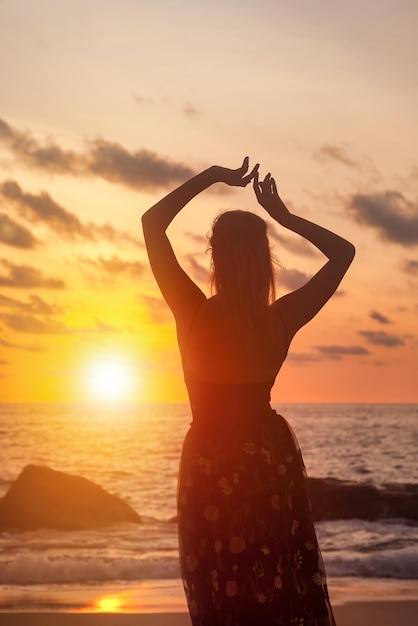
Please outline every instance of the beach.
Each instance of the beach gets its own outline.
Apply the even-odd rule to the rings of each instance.
[[[87,604],[80,610],[20,610],[0,611],[0,622],[2,626],[190,626],[191,622],[188,614],[184,597],[179,587],[174,588],[160,587],[158,593],[154,588],[147,586],[139,591],[135,589],[102,597],[102,602]],[[418,586],[416,581],[371,581],[341,579],[334,582],[330,591],[333,608],[337,626],[418,626]],[[112,605],[119,610],[105,610]]]
[[[188,614],[184,613],[131,613],[127,614],[119,613],[83,613],[56,613],[52,612],[42,613],[1,613],[0,617],[2,626],[190,626],[190,620]],[[352,602],[336,606],[334,610],[337,626],[371,626],[375,624],[381,626],[416,626],[418,622],[418,600],[402,600],[380,601]]]

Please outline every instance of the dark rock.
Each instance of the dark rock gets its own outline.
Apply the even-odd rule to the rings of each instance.
[[[13,483],[0,503],[0,530],[31,530],[45,527],[66,530],[75,530],[109,525],[125,521],[136,523],[142,522],[139,515],[126,503],[118,497],[107,492],[101,487],[85,478],[53,470],[47,467],[27,465]]]
[[[378,487],[361,483],[353,483],[331,478],[308,478],[308,491],[312,506],[312,514],[314,521],[324,520],[351,519],[355,518],[360,519],[372,520],[388,518],[400,518],[418,520],[418,485],[389,484]]]
[[[413,520],[418,520],[418,484],[388,484],[383,486],[384,492],[383,512],[385,517],[410,519]]]
[[[312,505],[312,513],[314,521],[319,520],[347,519],[354,518],[371,520],[380,517],[381,507],[379,491],[376,487],[370,485],[351,483],[329,478],[325,479],[312,478],[308,478],[308,490]]]

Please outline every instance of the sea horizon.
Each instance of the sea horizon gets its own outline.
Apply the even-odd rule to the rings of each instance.
[[[120,406],[129,406],[153,404],[160,404],[164,405],[181,404],[189,405],[189,400],[177,400],[149,401],[145,400],[131,401],[105,401],[103,403],[97,400],[74,401],[60,400],[30,400],[8,401],[1,401],[0,405],[27,404],[58,404],[81,405],[87,405],[92,407],[103,408],[106,406],[113,408]],[[355,401],[291,401],[271,400],[270,405],[301,405],[305,404],[314,405],[401,405],[411,405],[418,406],[418,401],[387,402]]]

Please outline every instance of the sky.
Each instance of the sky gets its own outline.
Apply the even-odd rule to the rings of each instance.
[[[356,245],[356,258],[335,296],[309,325],[298,333],[273,390],[273,402],[418,402],[418,128],[417,121],[418,99],[418,6],[414,0],[292,0],[239,0],[154,0],[0,0],[0,397],[3,402],[86,401],[111,400],[111,388],[120,377],[114,398],[144,402],[174,402],[187,400],[172,317],[156,287],[146,257],[140,219],[148,207],[187,178],[213,164],[237,168],[245,155],[276,178],[279,192],[291,211],[337,232]],[[207,234],[218,211],[239,208],[256,212],[268,220],[272,250],[277,258],[277,295],[299,287],[322,266],[323,258],[311,245],[272,222],[257,204],[251,188],[232,190],[217,184],[192,201],[170,226],[169,236],[184,268],[209,296]]]

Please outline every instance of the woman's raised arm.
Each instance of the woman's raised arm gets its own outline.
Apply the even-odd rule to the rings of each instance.
[[[199,288],[182,269],[178,262],[166,233],[167,228],[175,217],[187,203],[200,193],[215,183],[222,182],[231,186],[245,186],[253,179],[256,167],[248,175],[248,157],[246,157],[240,167],[236,169],[231,169],[218,166],[213,166],[198,174],[170,193],[146,211],[142,218],[143,231],[151,268],[164,298],[178,320],[187,324],[195,312],[198,305],[205,297]]]
[[[350,242],[330,231],[310,221],[290,213],[278,194],[275,181],[269,173],[261,183],[256,172],[254,179],[254,188],[256,196],[259,202],[272,218],[284,227],[300,235],[311,242],[328,258],[328,262],[301,288],[279,299],[276,305],[286,325],[289,343],[296,332],[316,315],[336,290],[353,259],[355,254],[355,248]]]

